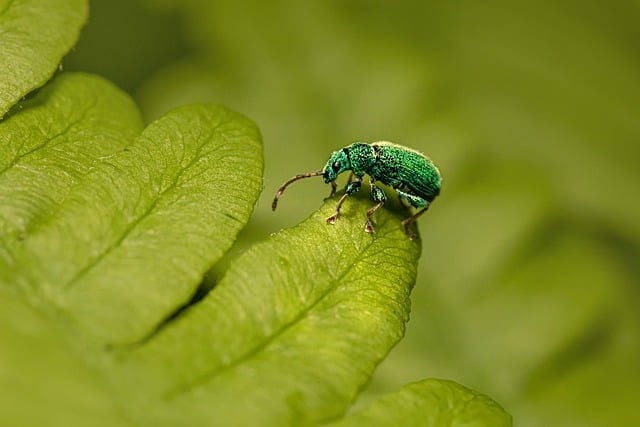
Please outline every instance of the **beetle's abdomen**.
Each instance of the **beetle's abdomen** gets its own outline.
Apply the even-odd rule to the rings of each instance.
[[[418,152],[394,145],[379,145],[377,151],[377,158],[375,163],[371,168],[370,175],[375,179],[395,188],[403,188],[411,193],[430,201],[439,194],[441,186],[441,177],[437,168],[430,159]]]

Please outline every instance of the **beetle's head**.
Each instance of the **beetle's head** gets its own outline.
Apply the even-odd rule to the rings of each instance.
[[[348,153],[347,149],[342,149],[337,151],[333,152],[330,158],[324,167],[322,171],[322,175],[325,183],[327,183],[334,181],[340,173],[351,169]]]

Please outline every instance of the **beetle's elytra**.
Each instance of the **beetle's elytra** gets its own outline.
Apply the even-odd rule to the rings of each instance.
[[[419,211],[402,221],[405,232],[411,240],[414,236],[409,226],[428,209],[431,203],[440,192],[442,179],[438,169],[428,157],[410,148],[384,141],[370,143],[356,142],[333,153],[322,170],[297,175],[288,180],[278,189],[272,204],[272,210],[276,209],[279,198],[290,184],[301,179],[321,175],[326,183],[331,183],[331,197],[335,194],[337,187],[335,180],[340,173],[347,171],[351,172],[344,194],[338,202],[335,213],[326,220],[333,225],[340,214],[341,206],[349,196],[360,190],[364,174],[369,175],[372,198],[377,204],[366,212],[365,232],[374,233],[372,222],[372,214],[385,204],[387,196],[380,187],[376,186],[376,182],[380,182],[395,189],[399,198],[405,200]]]

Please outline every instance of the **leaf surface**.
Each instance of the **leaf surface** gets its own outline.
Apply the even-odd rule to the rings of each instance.
[[[36,96],[21,104],[21,108],[5,118],[4,122],[0,123],[0,230],[3,235],[22,238],[56,212],[71,190],[101,159],[121,150],[133,142],[142,130],[142,121],[132,100],[108,82],[98,77],[79,73],[61,75],[40,91]]]
[[[43,426],[60,427],[89,425],[111,427],[130,424],[124,421],[109,392],[107,385],[83,359],[77,349],[83,344],[70,342],[68,334],[57,319],[31,306],[22,299],[1,289],[0,294],[0,375],[0,424],[4,426],[23,427]]]
[[[0,118],[23,97],[33,90],[41,86],[51,77],[58,67],[63,56],[70,50],[77,40],[81,28],[87,18],[87,2],[83,0],[0,0]]]
[[[406,385],[398,391],[379,398],[366,408],[350,415],[332,425],[344,427],[351,426],[390,426],[394,425],[424,427],[512,427],[512,419],[499,405],[489,398],[451,381],[435,379],[428,379]]]
[[[53,102],[45,90],[35,103],[44,102],[40,116],[29,109],[2,124],[0,135],[16,148],[4,174],[12,178],[0,183],[0,199],[7,202],[3,207],[16,218],[3,235],[6,268],[2,269],[5,283],[20,287],[27,296],[57,307],[97,343],[122,343],[140,339],[173,311],[190,299],[207,269],[225,253],[250,215],[261,186],[261,147],[258,131],[246,118],[220,107],[195,105],[176,110],[152,124],[132,143],[130,136],[135,124],[122,139],[119,151],[111,155],[100,155],[99,150],[86,148],[97,142],[83,138],[91,135],[90,129],[74,138],[72,129],[92,128],[99,140],[107,140],[120,125],[115,112],[91,117],[91,107],[78,112],[60,132],[47,129],[62,116],[61,106],[75,103],[73,92],[82,93],[89,99],[99,95],[81,84],[65,86],[67,99],[61,104]],[[24,129],[43,128],[56,136],[40,145],[25,138]],[[86,175],[61,186],[55,173]],[[45,183],[43,190],[32,191],[37,185],[28,175],[37,175]],[[40,217],[32,226],[26,228],[24,219],[34,212]],[[106,132],[97,125],[112,128]]]
[[[128,392],[114,381],[116,368],[111,349],[120,344],[128,345],[149,335],[192,297],[206,272],[228,249],[249,218],[262,185],[262,149],[259,132],[250,120],[225,108],[209,105],[192,105],[175,110],[142,130],[138,112],[128,97],[101,78],[79,74],[62,75],[1,122],[0,217],[0,333],[6,346],[0,353],[0,379],[7,396],[1,424],[18,425],[25,423],[56,425],[87,424],[83,420],[104,416],[105,425],[128,424],[129,415],[122,414],[116,394]],[[42,413],[22,416],[33,395],[48,401]],[[145,392],[141,382],[128,389],[134,394]]]
[[[350,199],[336,225],[328,225],[325,220],[335,208],[336,198],[328,200],[320,210],[298,226],[284,231],[253,247],[235,261],[214,290],[200,303],[187,311],[148,342],[125,357],[123,377],[127,379],[145,372],[144,382],[156,381],[157,389],[149,401],[141,401],[139,396],[127,396],[128,405],[147,408],[140,413],[149,424],[172,425],[188,416],[192,425],[294,425],[331,418],[343,413],[381,360],[403,335],[410,308],[409,294],[414,282],[420,244],[407,238],[400,224],[403,215],[384,209],[378,211],[377,233],[373,236],[363,232],[365,213],[372,201],[362,196]]]

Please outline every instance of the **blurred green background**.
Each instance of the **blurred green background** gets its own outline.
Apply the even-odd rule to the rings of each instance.
[[[196,101],[220,103],[248,115],[260,126],[265,142],[265,191],[236,250],[307,217],[330,191],[318,178],[291,187],[274,215],[269,202],[280,183],[294,174],[322,168],[331,151],[355,141],[389,140],[421,150],[435,161],[444,176],[443,192],[420,222],[423,251],[407,335],[380,367],[357,405],[408,382],[431,376],[451,379],[490,395],[514,415],[517,426],[640,426],[640,280],[640,4],[636,1],[379,1],[320,1],[92,0],[91,17],[75,50],[64,60],[64,69],[94,72],[111,79],[134,96],[148,121],[179,105]]]

